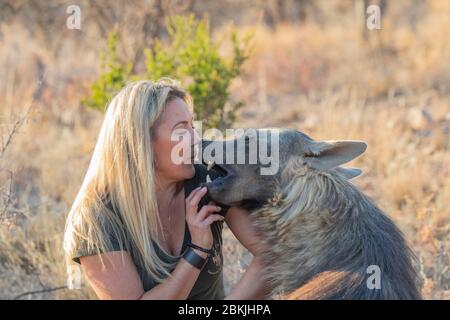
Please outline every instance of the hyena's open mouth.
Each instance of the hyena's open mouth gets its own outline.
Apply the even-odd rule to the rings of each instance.
[[[219,173],[220,176],[214,180],[214,181],[225,178],[227,176],[230,174],[230,170],[225,167],[224,165],[220,165],[218,164],[214,161],[209,161],[207,162],[203,161],[203,165],[204,163],[207,167],[208,172],[212,170],[213,170]],[[207,178],[207,181],[205,182],[209,183],[212,182],[210,178]],[[209,173],[208,175],[207,177],[209,177]]]
[[[215,171],[214,178],[210,178],[210,173],[207,174],[206,182],[202,184],[208,188],[208,194],[213,201],[220,205],[233,206],[243,208],[248,210],[252,210],[262,206],[263,202],[253,198],[244,198],[237,200],[232,200],[226,196],[233,192],[230,188],[233,182],[237,178],[237,174],[232,167],[226,164],[218,164],[214,162],[202,162],[207,166],[208,172]]]

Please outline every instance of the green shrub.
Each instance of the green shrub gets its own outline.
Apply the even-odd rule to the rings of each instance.
[[[109,101],[125,84],[131,75],[131,63],[124,63],[120,62],[117,56],[117,35],[115,32],[111,32],[108,37],[108,42],[107,51],[101,55],[101,71],[99,77],[91,86],[91,92],[90,96],[84,99],[82,103],[90,107],[104,111]]]
[[[240,40],[234,28],[231,32],[229,41],[233,50],[232,56],[227,58],[223,57],[219,54],[219,43],[215,43],[211,38],[208,18],[198,21],[192,16],[176,16],[167,23],[167,30],[169,38],[167,42],[156,39],[152,48],[146,49],[146,72],[142,75],[130,75],[130,65],[119,62],[117,58],[116,34],[111,34],[108,41],[108,49],[103,60],[107,62],[102,66],[102,72],[97,80],[91,85],[91,95],[83,101],[89,106],[103,109],[113,94],[117,92],[131,77],[157,80],[162,77],[170,77],[179,80],[193,98],[196,119],[203,121],[205,127],[211,127],[224,128],[230,126],[235,120],[235,111],[242,106],[242,101],[231,101],[229,89],[232,80],[241,74],[242,66],[249,54],[249,42],[252,36],[248,34]]]

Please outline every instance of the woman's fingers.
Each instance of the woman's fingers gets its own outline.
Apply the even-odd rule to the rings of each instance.
[[[192,197],[189,202],[193,205],[198,205],[201,199],[207,192],[207,188],[205,187],[198,189]]]
[[[210,214],[203,222],[204,225],[208,226],[212,224],[212,223],[216,221],[220,221],[224,219],[225,218],[221,215],[217,214]]]
[[[198,214],[197,213],[197,218],[201,221],[203,221],[209,215],[215,212],[219,212],[221,209],[220,207],[213,205],[204,205],[200,210]]]
[[[186,199],[186,205],[188,210],[187,210],[189,214],[193,214],[197,213],[198,205],[202,197],[206,194],[207,190],[207,188],[205,187],[200,189],[192,191],[190,199]]]
[[[207,187],[194,189],[186,200],[186,219],[191,235],[191,240],[198,245],[205,247],[210,247],[213,242],[213,238],[211,228],[210,226],[214,221],[223,220],[223,216],[213,213],[220,211],[221,207],[215,206],[213,202],[211,202],[207,205],[202,206],[199,212],[197,212],[200,201],[207,192]]]
[[[193,189],[186,199],[185,198],[186,202],[187,202],[191,200],[194,195],[195,195],[197,191],[201,189],[201,187],[196,187],[198,188]]]
[[[187,214],[193,219],[192,222],[196,221],[196,224],[204,226],[208,226],[215,221],[222,220],[225,218],[220,215],[212,213],[221,212],[221,207],[217,206],[211,201],[206,205],[203,206],[197,214],[199,204],[202,198],[207,192],[207,187],[193,189],[191,193],[186,199]]]

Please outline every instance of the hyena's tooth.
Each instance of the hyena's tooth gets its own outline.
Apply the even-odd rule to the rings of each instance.
[[[206,182],[209,183],[212,181],[208,173],[206,177]]]
[[[215,164],[214,161],[208,161],[207,171],[208,169],[208,171],[211,170],[211,169],[214,165]]]

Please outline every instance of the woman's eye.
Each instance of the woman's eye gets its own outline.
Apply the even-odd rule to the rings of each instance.
[[[183,127],[178,127],[180,128],[175,129],[175,134],[179,135],[177,136],[182,136],[187,135],[191,133],[191,129],[193,129],[195,131],[196,129],[194,125],[186,124],[184,124]]]
[[[186,129],[178,128],[180,129],[176,129],[174,133],[179,136],[183,136],[189,133],[190,132]]]

